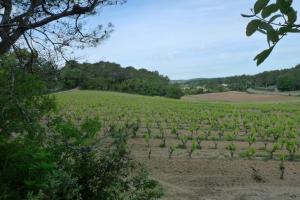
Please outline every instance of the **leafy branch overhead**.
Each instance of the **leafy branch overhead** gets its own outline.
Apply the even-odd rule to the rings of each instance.
[[[12,49],[14,50],[22,48],[26,48],[31,53],[33,58],[37,54],[48,55],[54,52],[54,56],[63,56],[67,48],[74,47],[83,48],[87,46],[97,46],[103,39],[107,38],[114,28],[110,23],[105,27],[100,25],[93,28],[87,25],[86,17],[94,16],[101,9],[107,6],[113,5],[126,2],[123,0],[38,0],[0,0],[0,55],[8,52]]]
[[[258,32],[265,35],[267,39],[268,44],[268,48],[263,51],[257,55],[254,59],[258,65],[262,64],[269,56],[272,52],[274,48],[282,38],[291,33],[300,33],[300,24],[297,24],[297,12],[293,6],[293,0],[257,0],[255,4],[253,9],[251,9],[251,14],[242,14],[243,17],[248,18],[254,19],[248,23],[246,30],[246,35],[250,37],[255,33]]]

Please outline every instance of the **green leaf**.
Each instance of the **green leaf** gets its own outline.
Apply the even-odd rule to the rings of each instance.
[[[291,0],[277,0],[276,4],[278,5],[281,12],[285,14],[287,13],[285,12],[287,8],[291,7],[293,1]]]
[[[279,9],[278,5],[276,4],[272,4],[268,6],[263,9],[261,14],[263,18],[267,18],[268,17],[273,13],[277,12]]]
[[[261,33],[266,35],[268,33],[264,30],[260,29],[256,30]]]
[[[247,26],[246,31],[246,35],[249,36],[253,35],[257,30],[259,28],[261,21],[257,19],[250,21]]]
[[[261,12],[268,4],[270,0],[257,0],[254,6],[254,13],[257,14]]]
[[[268,22],[269,24],[275,21],[277,18],[282,17],[282,15],[280,14],[279,14],[272,16],[269,20]]]
[[[272,47],[263,51],[254,58],[255,61],[257,61],[257,66],[258,66],[264,62],[269,56],[273,50],[274,48],[274,46],[272,46]]]
[[[289,26],[285,26],[278,29],[280,30],[278,31],[280,35],[284,35],[289,32],[290,32],[292,28]]]
[[[295,33],[300,33],[300,30],[295,28],[292,29],[288,32]]]
[[[279,41],[279,36],[278,32],[273,29],[274,30],[271,30],[267,31],[267,36],[268,40],[273,41],[271,42],[275,43]]]
[[[241,14],[242,17],[249,18],[256,16],[254,15]]]
[[[288,17],[288,21],[290,24],[294,24],[296,22],[297,18],[297,11],[296,11],[292,8],[290,8],[287,15]]]
[[[291,1],[285,0],[283,2],[279,4],[279,6],[280,12],[286,15],[288,15],[288,13],[292,10],[290,9],[294,9],[290,6],[292,5]]]
[[[259,25],[259,29],[260,28],[267,31],[267,32],[270,31],[275,31],[273,27],[272,28],[272,24],[271,26],[270,24],[263,21],[261,21]]]

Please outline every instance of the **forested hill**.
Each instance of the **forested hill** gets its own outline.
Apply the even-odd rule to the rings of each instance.
[[[300,90],[300,64],[295,67],[290,69],[276,70],[272,71],[268,71],[254,75],[246,75],[227,77],[222,78],[202,79],[196,79],[188,80],[180,84],[183,84],[192,87],[201,86],[205,86],[209,88],[220,88],[216,86],[218,86],[226,84],[229,89],[234,90],[239,90],[243,91],[249,88],[253,88],[278,89],[282,91],[287,91]]]
[[[99,90],[118,91],[122,92],[153,96],[164,96],[174,98],[180,98],[183,94],[181,90],[178,86],[171,84],[169,78],[165,76],[161,75],[156,71],[155,72],[151,72],[145,69],[136,69],[132,67],[128,67],[124,68],[118,64],[109,62],[87,63],[83,63],[81,64],[75,61],[70,61],[66,63],[65,67],[60,70],[60,80],[63,86],[63,88],[68,89],[76,88],[94,90]]]

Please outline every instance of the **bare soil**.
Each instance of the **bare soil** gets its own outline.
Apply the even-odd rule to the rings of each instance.
[[[300,98],[298,97],[294,97],[281,95],[261,94],[251,94],[244,92],[228,91],[230,92],[216,93],[212,93],[197,95],[186,96],[181,99],[187,100],[200,101],[215,101],[234,102],[269,102],[284,101],[288,101],[299,100]]]
[[[165,190],[165,200],[300,200],[300,162],[285,162],[285,176],[284,181],[280,179],[279,161],[260,159],[244,159],[237,156],[231,159],[228,152],[225,148],[226,144],[220,143],[218,149],[212,149],[211,141],[204,142],[202,150],[198,150],[193,154],[191,159],[188,158],[186,149],[177,149],[171,159],[168,158],[168,148],[159,148],[160,141],[157,139],[151,144],[152,150],[151,159],[147,159],[148,149],[141,137],[130,141],[133,156],[140,162],[145,164],[151,172],[151,176],[160,182],[163,186]],[[256,169],[263,182],[257,182],[253,177],[253,172],[252,168]],[[248,145],[241,142],[238,146],[238,151],[242,150]]]

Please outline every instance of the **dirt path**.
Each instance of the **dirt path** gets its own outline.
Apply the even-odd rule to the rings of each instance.
[[[168,159],[167,148],[158,148],[158,143],[153,145],[151,160],[147,158],[148,152],[147,148],[141,139],[135,139],[131,141],[133,156],[140,162],[145,164],[150,171],[152,176],[162,184],[165,190],[165,200],[300,200],[300,162],[285,162],[286,172],[285,179],[280,181],[279,161],[270,160],[266,161],[256,159],[252,160],[237,158],[232,160],[227,156],[228,152],[224,149],[225,145],[221,144],[218,150],[209,149],[209,144],[204,145],[205,149],[199,150],[193,155],[192,160],[188,158],[184,150],[178,150],[171,159]],[[258,175],[263,178],[264,182],[256,182],[253,177],[253,172],[252,167],[258,170]],[[243,147],[243,143],[240,143],[239,148]]]
[[[183,100],[204,101],[214,101],[235,102],[268,102],[287,101],[295,101],[300,100],[300,98],[298,97],[293,97],[281,95],[277,95],[259,94],[251,94],[243,92],[239,92],[231,91],[229,92],[217,93],[213,93],[197,95],[186,96],[182,98]]]
[[[284,180],[279,179],[278,163],[272,161],[268,162],[258,161],[242,161],[238,160],[232,161],[220,160],[172,159],[171,160],[159,158],[145,159],[139,158],[139,160],[147,165],[155,179],[159,180],[164,187],[166,193],[165,200],[272,200],[300,200],[300,167],[299,163],[287,163],[286,167],[288,171]],[[265,183],[256,183],[252,177],[251,165],[260,171],[259,174],[264,178]]]

